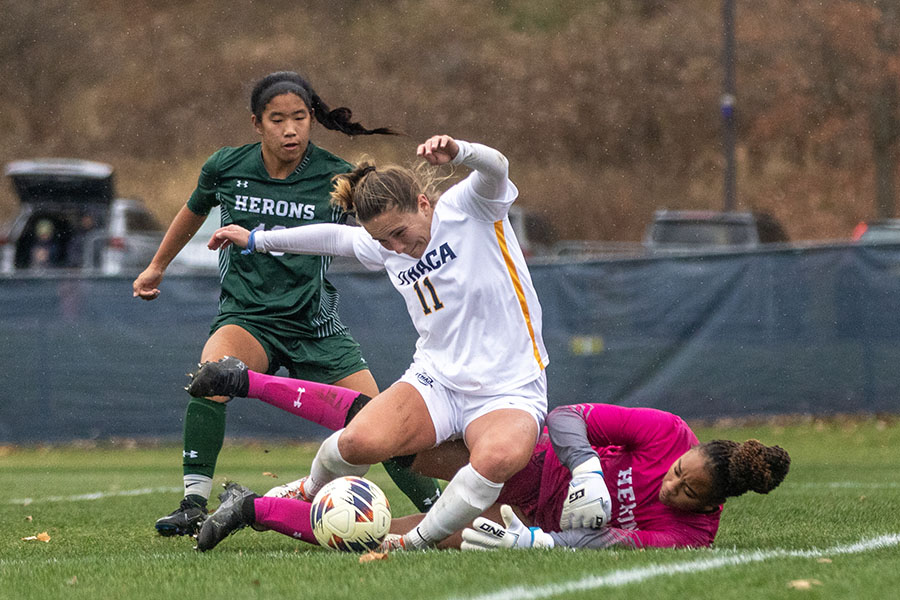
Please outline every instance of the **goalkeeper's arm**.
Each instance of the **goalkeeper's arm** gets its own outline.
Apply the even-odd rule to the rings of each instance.
[[[549,435],[554,451],[561,462],[572,471],[580,465],[593,458],[599,460],[597,453],[592,447],[588,438],[587,425],[584,416],[572,406],[562,406],[555,409],[548,414],[546,421]]]
[[[560,407],[548,414],[547,423],[548,430],[557,458],[572,471],[572,478],[562,510],[560,524],[561,529],[596,528],[604,527],[611,517],[611,498],[605,482],[599,457],[588,441],[586,424],[581,414],[566,407]]]
[[[472,526],[463,530],[461,550],[477,550],[549,548],[559,547],[587,549],[602,549],[612,547],[636,548],[653,547],[701,547],[709,545],[709,540],[699,532],[693,532],[688,528],[679,528],[668,531],[652,531],[630,530],[619,528],[605,528],[601,529],[581,528],[557,532],[545,532],[537,527],[527,527],[517,518],[509,504],[501,507],[502,524],[480,517],[475,520]]]
[[[561,547],[591,549],[601,549],[613,547],[638,549],[652,547],[665,548],[688,547],[707,547],[711,544],[707,535],[703,532],[684,527],[674,528],[668,531],[627,530],[622,528],[608,527],[601,529],[592,529],[584,528],[548,533],[553,542],[553,547]]]

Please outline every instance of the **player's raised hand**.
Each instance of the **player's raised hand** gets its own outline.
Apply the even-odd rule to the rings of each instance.
[[[437,135],[430,138],[418,146],[417,151],[417,155],[433,165],[440,165],[448,163],[455,158],[459,151],[459,147],[453,138],[447,135]]]
[[[550,535],[537,527],[526,527],[515,514],[510,506],[503,504],[501,508],[501,513],[505,526],[501,525],[483,517],[477,518],[473,523],[471,528],[464,529],[462,533],[463,540],[461,546],[461,550],[491,550],[501,548],[553,548],[554,542]]]

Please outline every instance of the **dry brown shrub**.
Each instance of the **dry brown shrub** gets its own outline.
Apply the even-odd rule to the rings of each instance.
[[[168,222],[189,195],[203,159],[218,147],[255,141],[246,106],[252,81],[272,70],[293,69],[307,75],[332,106],[348,105],[365,124],[396,126],[410,135],[398,140],[351,140],[319,129],[313,139],[351,159],[365,152],[389,161],[406,160],[415,141],[439,131],[494,145],[509,155],[524,204],[542,211],[562,237],[638,241],[654,208],[721,208],[723,183],[719,98],[721,91],[721,15],[699,0],[670,3],[653,0],[620,0],[604,3],[480,0],[465,3],[401,0],[380,3],[276,0],[251,6],[206,0],[141,3],[0,0],[7,33],[0,40],[0,74],[7,83],[0,99],[0,162],[34,156],[71,156],[109,161],[116,167],[122,194],[143,197],[161,220]],[[900,71],[898,53],[884,50],[884,16],[876,6],[847,0],[819,1],[760,0],[752,9],[738,4],[738,208],[769,211],[781,220],[793,238],[846,238],[856,221],[874,216],[875,177],[870,124],[873,90]],[[10,217],[16,205],[7,185],[0,191],[0,218]]]

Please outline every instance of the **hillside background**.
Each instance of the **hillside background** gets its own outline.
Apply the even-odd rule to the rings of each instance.
[[[313,141],[352,160],[369,153],[380,160],[411,161],[416,143],[436,132],[493,145],[509,156],[523,205],[542,213],[560,238],[638,241],[655,208],[721,208],[723,204],[722,130],[719,103],[723,81],[721,4],[716,0],[611,0],[604,2],[561,0],[382,1],[332,0],[281,1],[177,0],[122,2],[110,0],[0,0],[0,161],[45,156],[68,156],[105,161],[115,165],[120,195],[141,197],[166,224],[191,193],[202,161],[218,147],[257,141],[249,120],[248,97],[254,81],[268,72],[290,68],[307,76],[326,103],[349,106],[365,125],[398,127],[410,137],[350,139],[317,127]],[[738,208],[768,212],[779,219],[793,239],[845,239],[859,220],[892,215],[898,139],[898,3],[833,0],[758,0],[737,3]],[[9,184],[0,185],[0,219],[14,215],[15,204]]]

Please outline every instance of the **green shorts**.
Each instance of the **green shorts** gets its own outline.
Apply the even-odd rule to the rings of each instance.
[[[254,322],[235,316],[227,316],[216,319],[211,329],[211,333],[226,325],[236,325],[250,333],[263,347],[268,357],[269,367],[267,374],[273,374],[282,367],[286,369],[290,377],[331,384],[359,371],[368,369],[368,365],[362,356],[359,345],[347,332],[322,338],[293,337],[288,339],[267,328],[262,323]]]

